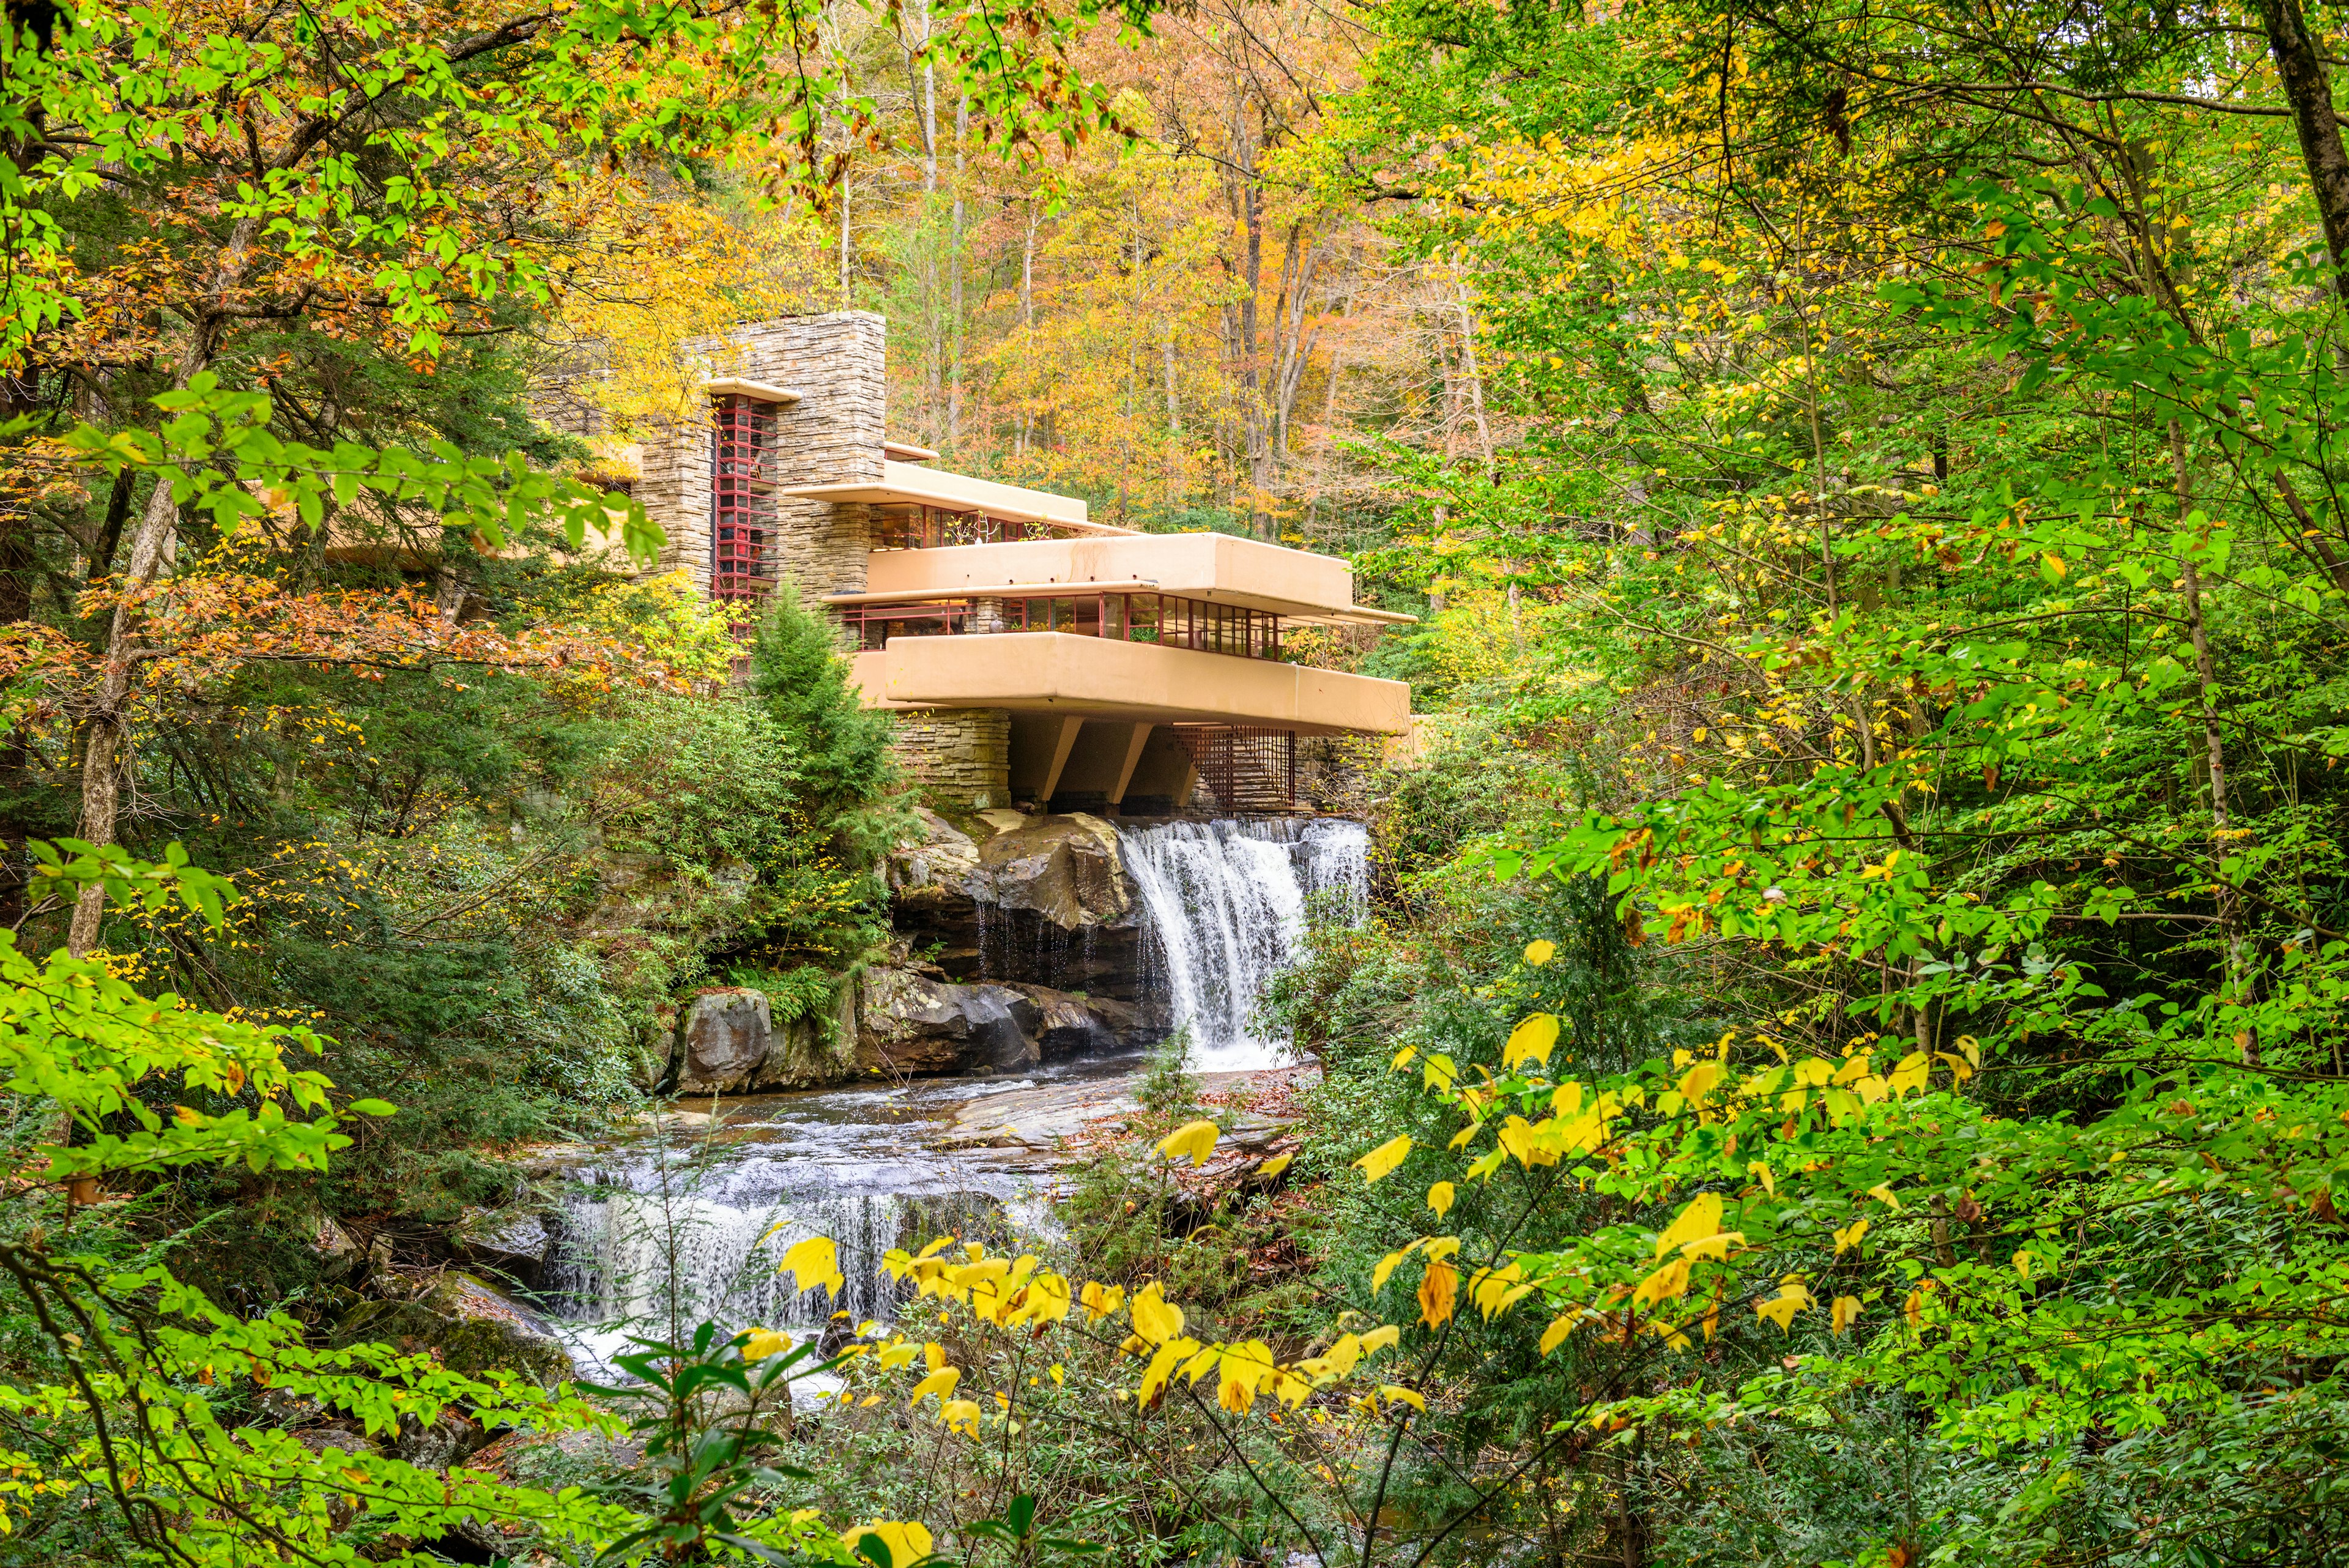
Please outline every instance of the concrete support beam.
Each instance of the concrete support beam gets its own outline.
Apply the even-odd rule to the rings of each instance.
[[[1071,717],[1061,721],[1050,763],[1038,797],[1039,802],[1048,806],[1056,790],[1084,722],[1081,718]]]
[[[1108,802],[1112,807],[1121,805],[1154,727],[1146,723],[1136,723],[1132,726],[1132,732],[1115,784],[1108,796]]]

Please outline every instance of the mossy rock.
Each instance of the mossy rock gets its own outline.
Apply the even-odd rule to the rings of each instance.
[[[444,1367],[470,1376],[500,1370],[521,1374],[545,1387],[575,1375],[568,1351],[532,1315],[473,1276],[451,1272],[423,1295],[410,1300],[366,1301],[343,1317],[336,1326],[332,1341],[337,1348],[366,1343],[382,1343],[408,1354],[436,1354]]]

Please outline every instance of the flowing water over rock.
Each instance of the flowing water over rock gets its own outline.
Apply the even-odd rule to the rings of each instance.
[[[880,1267],[887,1251],[949,1233],[997,1242],[1050,1228],[1048,1195],[1031,1162],[994,1150],[950,1151],[936,1147],[936,1121],[977,1098],[1133,1067],[1131,1058],[1075,1064],[1064,1072],[981,1080],[943,1079],[734,1100],[725,1104],[722,1123],[698,1138],[650,1137],[570,1165],[564,1173],[574,1184],[560,1212],[543,1303],[562,1320],[579,1360],[605,1371],[631,1334],[661,1339],[709,1318],[722,1324],[822,1330],[843,1309],[851,1323],[892,1317],[898,1296]],[[792,1243],[811,1235],[828,1235],[837,1245],[843,1298],[800,1293],[775,1268]]]
[[[1150,918],[1150,985],[1164,988],[1174,1024],[1190,1030],[1195,1064],[1204,1071],[1241,1070],[1275,1065],[1287,1042],[1260,1035],[1252,1020],[1257,998],[1271,977],[1300,956],[1309,900],[1330,894],[1343,917],[1359,920],[1368,909],[1368,830],[1359,822],[1330,818],[1265,818],[1183,822],[1120,832],[1124,867]]]

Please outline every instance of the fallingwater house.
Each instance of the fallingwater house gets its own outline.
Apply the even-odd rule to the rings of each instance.
[[[1142,816],[1194,808],[1282,813],[1298,807],[1300,739],[1407,732],[1407,685],[1285,661],[1282,637],[1295,627],[1408,624],[1413,617],[1356,606],[1344,560],[1220,534],[1148,535],[1089,520],[1084,501],[938,470],[936,453],[886,438],[885,319],[868,312],[843,312],[747,325],[735,330],[702,384],[711,417],[642,444],[633,491],[668,536],[659,569],[683,569],[711,597],[752,607],[792,581],[804,602],[829,605],[854,646],[855,678],[868,704],[899,712],[898,747],[915,778],[973,809],[1019,805]]]

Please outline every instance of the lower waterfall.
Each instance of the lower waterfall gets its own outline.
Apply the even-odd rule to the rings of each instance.
[[[566,1193],[550,1222],[554,1244],[541,1304],[553,1314],[584,1371],[605,1375],[631,1335],[660,1338],[703,1320],[816,1332],[839,1326],[834,1312],[850,1312],[849,1323],[894,1317],[900,1293],[880,1267],[885,1252],[950,1232],[990,1241],[1050,1232],[1050,1210],[1034,1183],[984,1153],[933,1149],[924,1133],[939,1108],[970,1099],[974,1084],[944,1079],[866,1085],[732,1103],[724,1133],[703,1143],[657,1138],[603,1151],[566,1168]],[[800,1292],[775,1269],[792,1243],[815,1234],[835,1241],[843,1297]],[[1031,1079],[990,1079],[990,1090],[1017,1090]]]
[[[1369,889],[1367,828],[1344,819],[1284,817],[1183,822],[1119,831],[1125,870],[1150,919],[1151,983],[1164,990],[1175,1026],[1190,1031],[1194,1065],[1206,1071],[1248,1070],[1276,1064],[1287,1042],[1261,1035],[1255,1026],[1255,1006],[1265,983],[1300,955],[1309,900],[1329,894],[1342,917],[1358,920],[1366,913]]]

